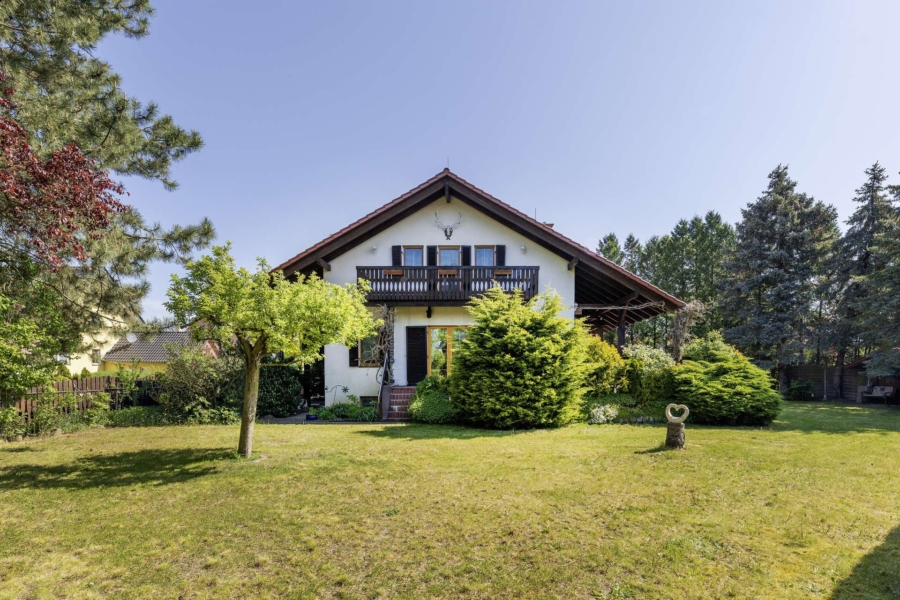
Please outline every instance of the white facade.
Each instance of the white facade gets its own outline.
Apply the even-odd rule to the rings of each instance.
[[[574,318],[575,292],[575,269],[568,269],[568,261],[456,198],[449,203],[441,198],[330,261],[331,270],[324,273],[326,281],[342,284],[356,282],[357,266],[382,266],[390,268],[392,261],[392,246],[487,246],[506,245],[506,266],[538,266],[540,292],[552,287],[562,298],[565,316]],[[345,401],[348,394],[359,396],[375,396],[379,393],[378,368],[350,366],[350,351],[345,346],[331,345],[325,348],[326,403]],[[426,316],[427,306],[399,306],[395,308],[393,365],[395,385],[407,385],[406,326],[438,326],[469,325],[473,321],[463,306],[433,306],[430,319]],[[450,224],[461,221],[449,241],[437,226],[435,212],[442,223]]]

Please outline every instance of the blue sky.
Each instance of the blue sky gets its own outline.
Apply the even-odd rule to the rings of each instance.
[[[123,75],[125,90],[143,100],[154,100],[181,125],[201,131],[207,146],[174,168],[180,189],[167,193],[158,182],[126,178],[131,201],[147,218],[168,224],[192,222],[209,215],[221,241],[231,240],[239,263],[252,266],[257,255],[279,263],[428,178],[446,166],[483,189],[591,247],[608,231],[647,237],[668,232],[677,220],[713,209],[735,223],[742,208],[765,187],[767,173],[779,163],[788,163],[802,190],[836,206],[843,221],[851,213],[853,192],[864,180],[863,170],[877,159],[888,168],[892,182],[900,183],[898,77],[900,2],[538,2],[486,0],[477,2],[266,2],[158,0],[149,36],[141,40],[110,38],[98,51]],[[154,266],[146,315],[161,317],[171,266]]]

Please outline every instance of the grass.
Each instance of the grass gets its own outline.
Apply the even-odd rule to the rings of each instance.
[[[509,433],[436,426],[329,425],[309,426],[257,425],[256,457],[252,462],[235,459],[236,426],[91,430],[63,437],[0,445],[0,598],[726,598],[900,598],[900,411],[814,405],[790,405],[772,429],[688,427],[685,451],[662,451],[663,426],[576,426],[563,429]]]

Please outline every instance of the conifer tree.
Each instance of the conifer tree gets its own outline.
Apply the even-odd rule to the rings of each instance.
[[[45,326],[56,322],[66,324],[40,333],[54,341],[43,345],[64,352],[81,351],[82,335],[112,328],[126,329],[140,323],[141,301],[148,293],[147,273],[150,262],[185,260],[193,250],[207,246],[215,235],[211,223],[205,219],[197,225],[164,228],[159,223],[147,223],[135,208],[108,210],[101,228],[65,217],[76,207],[59,190],[64,177],[48,177],[49,168],[78,159],[95,172],[94,181],[105,181],[107,171],[159,180],[169,190],[176,186],[170,175],[171,165],[202,146],[198,133],[184,130],[153,104],[144,104],[124,93],[120,76],[94,54],[104,36],[119,34],[139,38],[145,35],[153,11],[148,0],[89,0],[11,0],[0,3],[0,64],[3,74],[0,126],[15,139],[17,155],[0,157],[0,177],[9,184],[0,194],[0,291],[16,310],[7,312],[17,319]],[[41,202],[28,204],[13,196],[24,189],[18,186],[23,176],[29,179],[29,193]],[[84,173],[79,182],[72,181],[67,192],[74,200],[90,177]],[[47,208],[62,215],[57,229]],[[26,157],[34,167],[23,172],[21,157]],[[46,252],[40,245],[49,241],[58,245]],[[43,319],[49,306],[54,310],[54,319]],[[30,301],[39,288],[41,302]]]
[[[188,131],[175,124],[172,116],[161,114],[157,104],[142,102],[124,92],[121,78],[109,65],[94,55],[98,44],[105,36],[119,34],[138,39],[147,35],[153,9],[149,0],[8,0],[0,4],[0,66],[11,76],[7,85],[16,89],[21,105],[17,118],[25,129],[35,134],[30,141],[40,156],[45,157],[73,142],[102,169],[159,180],[169,189],[176,186],[170,175],[171,165],[203,146],[197,131]]]
[[[836,351],[837,370],[835,384],[840,390],[841,368],[848,350],[858,343],[865,330],[863,313],[866,309],[868,289],[863,283],[863,279],[872,275],[883,266],[874,253],[877,238],[891,229],[897,213],[892,197],[886,189],[885,183],[888,178],[885,168],[877,162],[864,171],[868,179],[856,192],[854,200],[858,207],[847,221],[847,230],[840,240],[832,269],[832,296],[835,300],[834,318],[831,324],[829,337]]]
[[[621,264],[623,257],[623,253],[617,236],[613,233],[609,233],[601,239],[598,245],[597,253],[617,264]]]
[[[881,197],[877,207],[879,223],[873,237],[865,263],[858,261],[855,268],[867,267],[866,273],[855,276],[852,283],[859,286],[858,296],[865,301],[857,301],[854,325],[859,329],[860,335],[873,349],[866,371],[872,376],[896,376],[900,370],[900,323],[897,318],[900,313],[900,208],[900,186],[894,185],[887,188],[889,196]],[[875,202],[866,213],[872,223],[874,219]],[[865,222],[861,219],[854,222]]]
[[[622,252],[622,261],[621,266],[633,273],[640,274],[643,249],[639,239],[630,233],[625,240]]]
[[[814,277],[822,273],[837,237],[836,210],[797,190],[797,183],[789,177],[787,166],[780,165],[769,174],[769,185],[759,198],[742,210],[742,221],[738,224],[735,252],[727,267],[732,277],[727,286],[722,307],[734,325],[726,331],[727,338],[764,367],[778,369],[782,386],[786,380],[785,366],[802,361],[804,353],[811,345],[811,314],[814,288]]]

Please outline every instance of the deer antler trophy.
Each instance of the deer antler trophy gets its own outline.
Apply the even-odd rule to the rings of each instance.
[[[442,229],[444,233],[447,240],[450,240],[455,229],[460,225],[461,221],[461,213],[459,213],[457,222],[452,225],[444,225],[440,220],[437,213],[435,213],[435,223],[437,224],[438,228]]]

